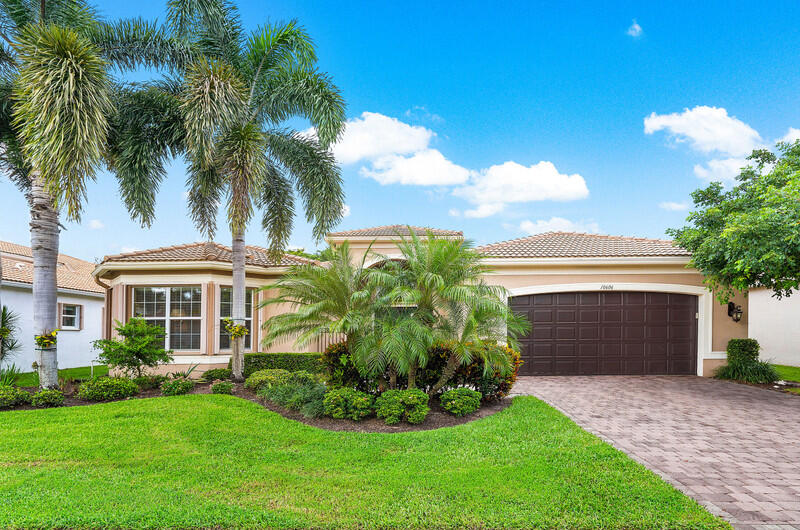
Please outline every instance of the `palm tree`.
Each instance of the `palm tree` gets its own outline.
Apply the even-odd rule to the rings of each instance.
[[[515,337],[530,328],[527,320],[515,315],[507,303],[508,293],[503,287],[486,283],[485,276],[492,271],[483,264],[481,255],[474,251],[471,241],[439,238],[429,233],[422,239],[409,227],[410,237],[401,237],[398,246],[403,258],[399,261],[386,261],[386,266],[372,275],[373,281],[390,290],[389,296],[396,306],[403,307],[419,324],[432,330],[431,341],[446,342],[451,346],[451,355],[440,379],[432,389],[432,393],[438,393],[452,377],[459,365],[471,363],[475,355],[482,356],[486,370],[508,368],[508,359],[495,353],[497,349],[480,347],[486,344],[509,340],[515,345]],[[427,350],[415,349],[416,353],[409,356],[408,370],[409,388],[414,388],[416,370],[427,363]],[[422,332],[416,329],[413,336],[423,338]]]
[[[277,281],[261,289],[265,291],[277,290],[277,295],[260,303],[259,307],[285,303],[292,310],[278,314],[267,320],[262,327],[266,332],[262,343],[267,347],[282,337],[294,337],[297,345],[301,347],[324,334],[343,334],[350,343],[372,326],[374,309],[379,302],[379,295],[367,279],[371,271],[365,265],[368,253],[364,254],[360,261],[354,263],[348,242],[332,247],[328,254],[329,260],[324,266],[309,264],[294,266]]]
[[[40,336],[57,328],[57,297],[56,274],[60,227],[59,214],[63,209],[68,220],[80,220],[87,182],[93,180],[106,152],[115,109],[113,99],[118,86],[111,77],[111,67],[122,71],[142,67],[171,67],[190,58],[189,48],[169,38],[165,31],[138,19],[109,22],[101,21],[92,7],[82,0],[55,0],[35,2],[19,0],[0,3],[0,136],[1,148],[0,163],[26,193],[31,213],[31,245],[34,264],[33,297],[34,332]],[[41,387],[57,387],[57,349],[41,350],[38,362]]]
[[[217,208],[223,196],[227,198],[227,220],[232,236],[232,318],[237,325],[244,325],[245,289],[245,230],[256,209],[262,210],[262,227],[267,233],[274,256],[278,259],[290,236],[294,213],[294,189],[303,200],[306,220],[312,224],[314,236],[319,239],[340,220],[343,201],[340,173],[327,147],[339,137],[345,121],[343,100],[328,76],[315,70],[316,53],[309,35],[295,22],[262,26],[245,38],[235,7],[225,1],[172,0],[170,4],[169,19],[177,37],[192,41],[203,55],[187,68],[181,99],[186,133],[186,148],[189,162],[188,181],[191,215],[197,227],[211,238],[215,232]],[[316,131],[315,138],[300,134],[282,125],[293,115],[309,119]],[[233,340],[233,378],[242,378],[243,336]]]

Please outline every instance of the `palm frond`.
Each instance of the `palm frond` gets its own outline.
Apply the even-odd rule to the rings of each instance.
[[[262,78],[262,74],[268,77],[276,68],[287,69],[297,67],[304,69],[311,68],[317,58],[311,36],[294,20],[287,23],[261,27],[252,32],[248,40],[244,51],[246,59],[244,66],[248,79],[251,84],[251,99],[255,88]]]
[[[266,232],[271,250],[278,252],[285,248],[288,243],[292,230],[295,210],[294,205],[294,194],[291,181],[273,164],[269,164],[260,185],[260,193],[256,200],[256,206],[262,211],[262,229]]]
[[[226,189],[226,181],[215,166],[204,167],[192,162],[189,166],[187,173],[187,185],[188,193],[187,202],[190,216],[196,228],[210,239],[214,237],[216,230],[216,222],[217,214],[222,197]]]

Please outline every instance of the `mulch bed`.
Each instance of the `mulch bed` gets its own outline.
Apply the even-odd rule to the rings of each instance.
[[[511,404],[510,398],[484,404],[479,410],[472,414],[462,417],[457,417],[441,409],[436,398],[431,399],[431,409],[424,422],[414,425],[402,422],[395,425],[387,425],[380,419],[373,417],[357,422],[349,419],[334,419],[329,417],[307,418],[300,413],[269,402],[263,401],[241,383],[234,383],[233,396],[254,402],[289,419],[326,430],[337,431],[392,433],[429,430],[460,425],[492,415],[503,410]],[[64,407],[96,405],[97,402],[86,401],[65,393]],[[162,397],[160,389],[144,390],[127,400]],[[190,394],[211,394],[211,383],[197,382]],[[28,405],[16,407],[12,410],[42,410]],[[38,391],[38,387],[20,387],[30,392]]]

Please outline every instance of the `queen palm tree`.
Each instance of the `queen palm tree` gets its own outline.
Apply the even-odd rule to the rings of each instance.
[[[306,220],[312,224],[314,236],[319,239],[340,220],[343,201],[340,173],[327,147],[339,137],[345,121],[343,100],[328,76],[314,69],[317,59],[312,39],[297,23],[267,24],[244,36],[235,7],[225,1],[171,0],[169,20],[177,37],[194,42],[202,55],[188,67],[181,96],[189,164],[188,181],[191,215],[197,227],[211,238],[215,232],[217,207],[225,196],[228,223],[232,236],[232,318],[237,325],[244,325],[245,289],[245,230],[256,209],[262,210],[261,224],[268,236],[273,254],[277,259],[287,243],[292,229],[295,189],[303,200]],[[308,119],[316,130],[316,136],[303,135],[286,127],[284,122],[293,115]],[[234,378],[241,379],[243,336],[233,339],[232,369]]]
[[[102,21],[89,4],[81,0],[11,0],[0,3],[0,135],[1,148],[0,163],[18,186],[25,190],[31,213],[31,245],[34,264],[33,295],[34,332],[40,336],[57,328],[57,294],[56,275],[60,228],[59,215],[63,210],[68,220],[79,220],[85,198],[86,184],[94,179],[97,169],[104,160],[115,110],[113,99],[118,86],[111,74],[112,67],[120,71],[142,67],[173,67],[188,60],[191,55],[187,46],[170,38],[166,31],[141,20]],[[57,387],[57,349],[41,350],[38,362],[41,387]]]

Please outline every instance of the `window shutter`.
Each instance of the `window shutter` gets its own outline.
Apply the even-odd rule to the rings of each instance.
[[[79,323],[78,328],[79,330],[83,330],[84,326],[84,305],[78,305],[79,317]]]
[[[63,304],[59,302],[57,305],[57,327],[59,328],[63,327]]]

